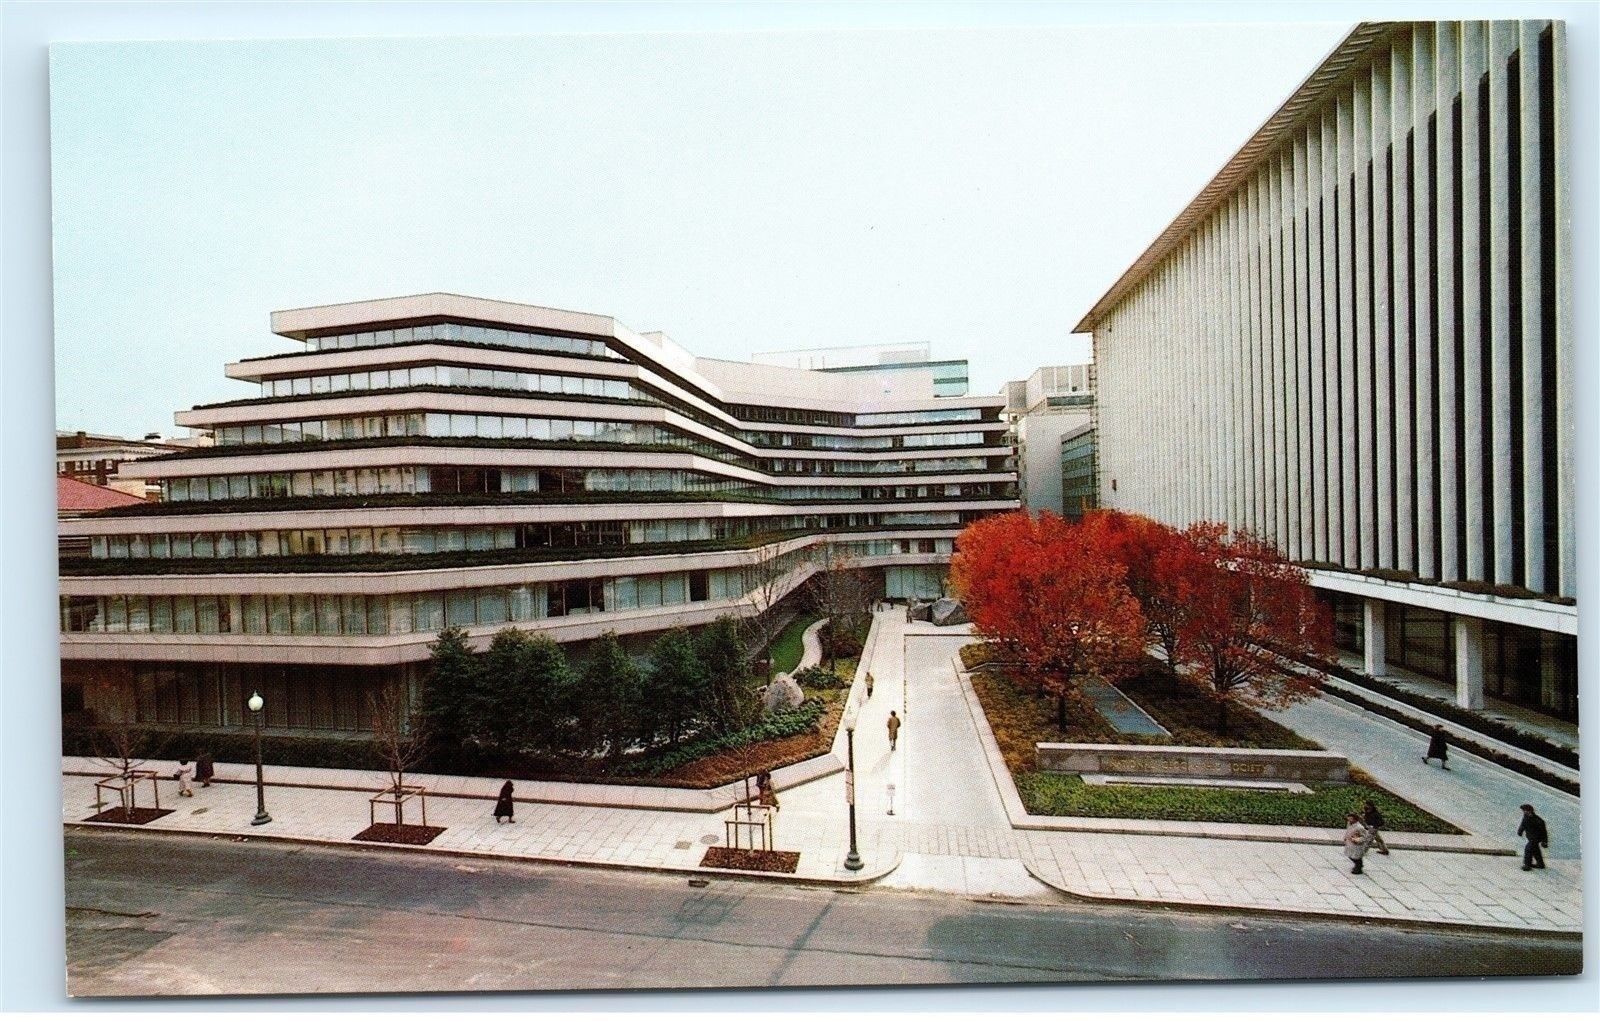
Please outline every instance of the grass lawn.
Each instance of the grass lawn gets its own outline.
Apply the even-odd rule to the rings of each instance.
[[[803,651],[802,635],[807,628],[821,618],[821,614],[806,612],[798,615],[786,626],[772,642],[770,646],[774,674],[781,672],[793,673],[798,667]]]
[[[1462,831],[1371,783],[1313,784],[1311,794],[1181,786],[1089,786],[1077,775],[1029,772],[1014,775],[1019,794],[1030,814],[1100,818],[1145,819],[1303,826],[1344,829],[1346,812],[1359,809],[1363,800],[1372,799],[1385,817],[1386,831],[1454,834]]]
[[[1173,687],[1162,666],[1153,661],[1148,669],[1118,687],[1172,733],[1172,738],[1118,734],[1084,697],[1069,696],[1067,733],[1063,736],[1055,724],[1055,700],[1020,689],[1001,669],[980,670],[969,677],[1026,809],[1036,815],[1242,823],[1344,828],[1345,814],[1370,797],[1384,814],[1389,831],[1454,834],[1462,831],[1376,785],[1370,777],[1353,768],[1350,784],[1310,784],[1310,794],[1182,786],[1088,786],[1076,775],[1037,772],[1034,744],[1044,742],[1282,748],[1316,750],[1322,747],[1251,711],[1231,709],[1228,736],[1214,734],[1215,705],[1199,691],[1185,686]]]

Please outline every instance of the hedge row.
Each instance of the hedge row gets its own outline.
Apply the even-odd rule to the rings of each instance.
[[[1350,682],[1513,746],[1575,769],[1580,765],[1578,751],[1555,744],[1543,737],[1463,708],[1453,703],[1414,692],[1336,663],[1317,661],[1312,664],[1318,669]]]
[[[1453,746],[1551,787],[1578,796],[1580,784],[1553,774],[1527,762],[1492,750],[1469,739],[1451,735],[1450,742]],[[1326,686],[1322,689],[1324,694],[1342,699],[1363,709],[1424,733],[1428,731],[1424,724],[1391,707],[1378,703],[1346,690]]]
[[[362,770],[382,770],[387,768],[371,740],[306,737],[262,736],[262,762],[273,765]],[[151,729],[131,730],[135,743],[136,757],[156,761],[194,760],[201,751],[209,751],[216,761],[246,764],[255,760],[254,736],[248,732],[182,733]],[[107,748],[104,732],[91,727],[64,727],[63,732],[63,755],[96,758],[106,754]]]
[[[1344,829],[1346,812],[1359,811],[1363,800],[1371,799],[1385,816],[1386,831],[1457,834],[1463,831],[1381,788],[1360,783],[1313,785],[1310,794],[1196,786],[1089,785],[1076,775],[1034,772],[1015,775],[1018,791],[1029,812],[1036,815],[1300,826]]]
[[[754,726],[725,735],[698,740],[623,767],[622,773],[653,776],[668,772],[718,752],[743,745],[778,739],[816,731],[826,708],[821,700],[809,697],[797,707],[770,714]]]

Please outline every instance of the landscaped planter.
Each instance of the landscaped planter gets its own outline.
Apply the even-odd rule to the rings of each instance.
[[[1266,780],[1305,783],[1327,782],[1344,783],[1350,779],[1347,756],[1332,752],[1273,749],[1147,745],[1042,743],[1035,744],[1037,769],[1044,772],[1248,780]]]

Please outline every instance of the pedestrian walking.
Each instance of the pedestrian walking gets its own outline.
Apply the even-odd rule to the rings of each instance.
[[[1440,725],[1435,725],[1431,734],[1426,754],[1422,757],[1425,764],[1436,757],[1440,762],[1442,769],[1449,770],[1447,762],[1448,744],[1445,729]]]
[[[870,672],[866,674],[865,683],[866,697],[869,701],[872,696],[874,688],[874,677]]]
[[[771,771],[762,771],[757,777],[758,803],[777,811],[781,808],[773,785]]]
[[[1526,839],[1523,857],[1522,871],[1529,871],[1535,868],[1542,869],[1546,868],[1542,849],[1548,847],[1549,840],[1547,823],[1536,812],[1532,804],[1524,804],[1520,806],[1523,816],[1516,833]]]
[[[887,720],[887,727],[891,751],[895,751],[897,740],[897,736],[901,726],[901,721],[894,710],[891,710]]]
[[[514,786],[512,781],[507,779],[500,790],[494,809],[494,814],[497,824],[503,821],[508,822],[514,822]]]
[[[1369,845],[1375,847],[1379,855],[1389,855],[1390,851],[1381,835],[1381,829],[1385,824],[1384,816],[1371,799],[1366,799],[1363,805],[1361,815],[1361,820],[1369,834]]]
[[[1363,874],[1363,859],[1369,845],[1369,833],[1356,813],[1347,813],[1347,828],[1343,837],[1344,853],[1352,862],[1351,874]]]
[[[193,797],[193,792],[191,782],[195,772],[188,759],[180,760],[178,768],[172,777],[178,782],[180,797]]]
[[[201,751],[197,757],[195,771],[195,777],[200,783],[203,788],[208,788],[214,776],[214,760],[212,754],[208,751]]]

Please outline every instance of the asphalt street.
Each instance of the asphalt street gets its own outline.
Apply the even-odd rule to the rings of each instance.
[[[69,830],[65,838],[68,982],[74,996],[115,996],[588,989],[741,988],[911,984],[1573,974],[1581,969],[1581,947],[1576,940],[1079,904],[1011,904],[870,890],[853,893],[720,878],[696,888],[685,877],[456,858],[378,849],[354,850],[229,839]]]

